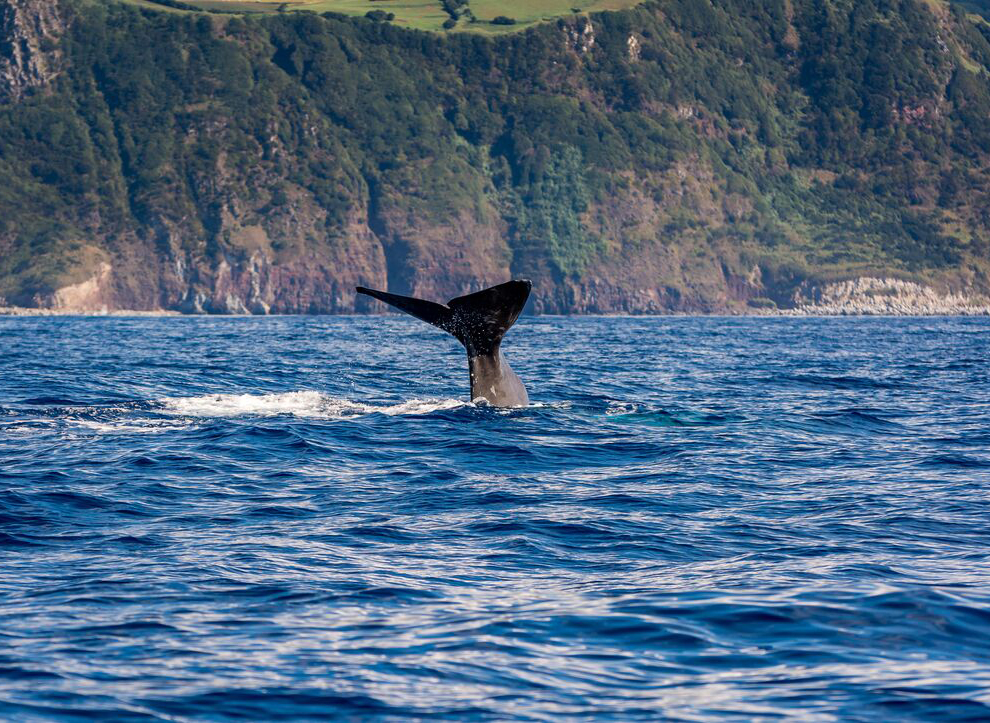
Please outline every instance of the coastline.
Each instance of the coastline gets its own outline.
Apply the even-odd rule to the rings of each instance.
[[[164,317],[195,316],[172,310],[111,310],[107,309],[91,310],[49,309],[41,308],[0,306],[0,317],[57,316],[111,317]],[[210,316],[205,313],[199,316]]]
[[[886,316],[895,317],[956,316],[990,316],[990,298],[982,293],[967,293],[949,290],[937,290],[931,286],[896,278],[876,276],[865,277],[813,284],[806,283],[798,287],[782,309],[774,300],[763,298],[736,301],[717,311],[663,310],[649,307],[641,311],[620,310],[591,313],[560,314],[560,316],[667,316],[790,317]],[[265,316],[269,314],[250,314],[246,303],[226,304],[229,313],[212,314],[199,311],[187,312],[170,309],[139,310],[129,309],[112,309],[90,296],[64,293],[77,287],[69,287],[56,293],[54,308],[0,306],[0,316],[103,316],[126,317],[209,316]],[[362,316],[370,314],[347,312],[339,314],[276,314],[280,316]],[[252,306],[268,311],[269,305]]]
[[[990,307],[976,307],[969,309],[922,312],[914,311],[892,311],[874,312],[857,309],[825,309],[813,307],[803,307],[795,309],[749,309],[736,312],[728,311],[711,313],[701,312],[635,313],[564,314],[541,314],[535,316],[557,317],[672,318],[824,318],[857,317],[865,318],[974,317],[990,316]],[[272,314],[268,315],[185,313],[168,310],[58,310],[17,307],[0,307],[0,318],[52,317],[121,318],[215,318],[315,317],[320,316],[347,317],[404,316],[398,312],[329,314]]]

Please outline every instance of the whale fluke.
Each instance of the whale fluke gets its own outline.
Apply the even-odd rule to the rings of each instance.
[[[481,291],[452,299],[446,305],[424,300],[361,287],[357,287],[357,291],[387,303],[417,318],[450,333],[462,343],[467,351],[471,381],[472,401],[481,398],[496,406],[526,406],[528,397],[524,386],[509,366],[500,349],[502,339],[521,313],[530,293],[532,283],[528,280],[513,280]]]
[[[449,320],[452,311],[446,306],[440,304],[412,297],[403,296],[363,287],[356,287],[357,292],[368,295],[395,307],[423,321],[442,328],[444,323]]]

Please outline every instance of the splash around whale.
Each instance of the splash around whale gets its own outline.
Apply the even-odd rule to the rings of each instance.
[[[521,313],[530,294],[532,283],[528,280],[513,280],[478,292],[452,299],[446,305],[357,286],[357,292],[375,298],[451,334],[463,344],[467,352],[470,377],[472,402],[482,400],[496,407],[519,407],[528,405],[529,399],[525,386],[509,365],[501,350],[502,339]]]

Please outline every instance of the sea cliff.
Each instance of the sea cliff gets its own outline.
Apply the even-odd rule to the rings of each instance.
[[[577,14],[497,37],[406,30],[388,22],[306,13],[250,15],[141,9],[107,0],[0,0],[0,305],[68,312],[132,309],[204,313],[348,313],[381,309],[353,295],[355,284],[444,299],[519,275],[535,280],[531,311],[539,313],[762,313],[801,309],[814,313],[943,313],[982,308],[990,288],[990,84],[990,25],[955,6],[910,1],[662,2],[613,13]]]

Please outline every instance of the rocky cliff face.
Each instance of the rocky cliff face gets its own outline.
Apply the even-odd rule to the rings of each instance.
[[[963,294],[937,290],[920,284],[900,279],[862,277],[856,279],[813,286],[807,285],[796,293],[794,309],[790,313],[805,315],[910,315],[919,316],[942,315],[990,315],[990,297]]]
[[[378,310],[380,305],[352,292],[356,284],[442,300],[522,275],[535,280],[531,310],[538,313],[749,313],[777,307],[825,313],[977,309],[990,288],[990,86],[972,67],[990,69],[990,37],[961,15],[913,1],[862,3],[857,13],[819,13],[819,3],[670,3],[599,16],[579,16],[499,39],[410,33],[385,24],[293,13],[261,17],[140,11],[125,5],[59,0],[0,0],[0,303],[67,311],[172,310],[187,313],[342,313]],[[849,48],[864,48],[859,57],[840,56]],[[896,276],[909,282],[868,281]]]
[[[58,38],[65,28],[58,2],[54,0],[0,0],[0,102],[19,99],[26,93],[45,86],[60,72],[61,55],[58,49]]]

